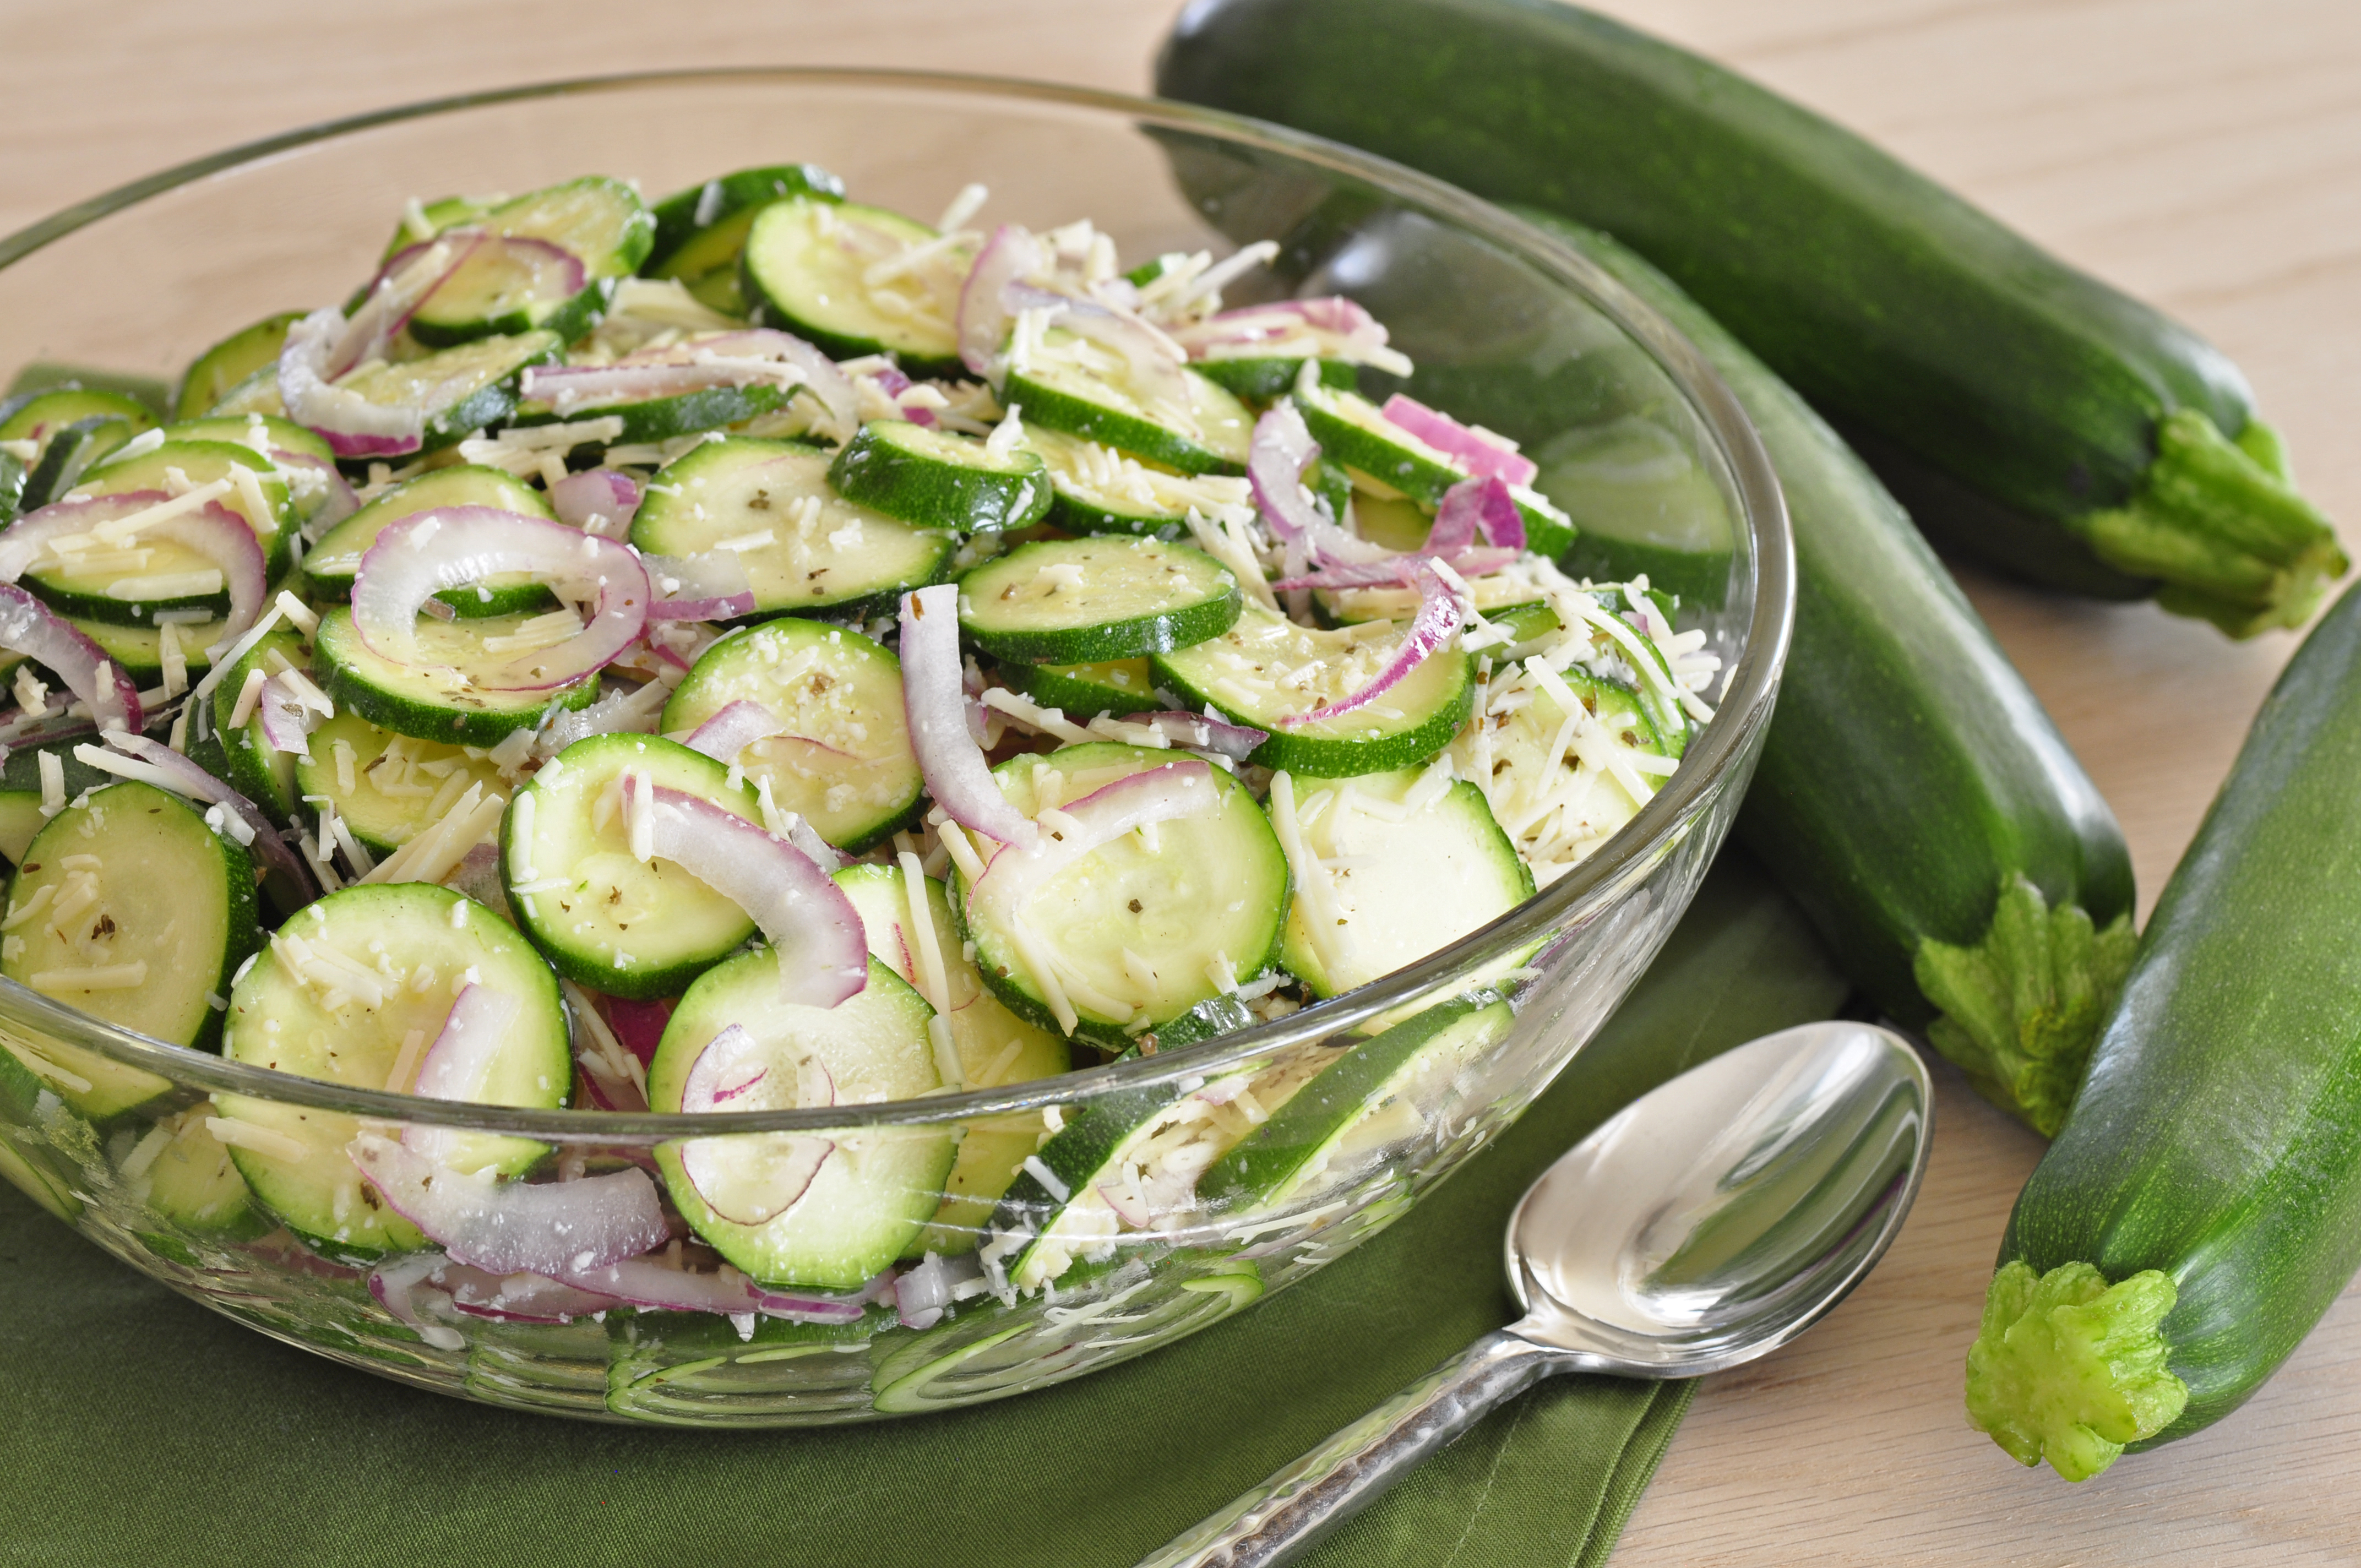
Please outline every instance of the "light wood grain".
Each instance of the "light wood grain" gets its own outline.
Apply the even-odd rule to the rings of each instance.
[[[2361,339],[2361,15],[2345,0],[1603,0],[1611,13],[1728,60],[1888,146],[2073,260],[2182,316],[2240,361],[2291,444],[2307,488],[2361,540],[2361,462],[2352,388]],[[2361,1476],[2361,1315],[2349,1296],[2264,1394],[2218,1428],[2075,1488],[2016,1467],[1963,1424],[1958,1374],[2010,1199],[2039,1152],[2036,1139],[1972,1099],[1944,1069],[1935,1168],[1893,1258],[1827,1323],[1782,1354],[1708,1385],[1617,1554],[1620,1568],[1693,1563],[2268,1564],[2361,1561],[2361,1526],[2345,1488]],[[8,6],[0,79],[0,231],[148,170],[239,140],[383,104],[525,80],[697,64],[893,62],[1141,88],[1171,0],[791,0],[757,6],[696,0],[541,0],[496,6],[446,0],[331,7],[279,0],[213,0],[205,5]],[[1970,591],[2123,818],[2147,906],[2186,844],[2293,639],[2281,634],[2238,646],[2147,606],[2106,607],[2058,599],[1965,572]]]

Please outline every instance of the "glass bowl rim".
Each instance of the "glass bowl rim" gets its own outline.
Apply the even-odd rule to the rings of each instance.
[[[1720,377],[1685,336],[1600,266],[1539,229],[1459,188],[1375,155],[1279,125],[1164,99],[994,75],[860,68],[752,66],[621,72],[523,84],[401,104],[290,130],[178,164],[85,199],[0,239],[0,270],[94,223],[172,190],[381,126],[536,99],[712,83],[882,89],[1071,107],[1216,137],[1365,182],[1477,236],[1598,308],[1648,353],[1710,433],[1752,537],[1755,598],[1743,647],[1716,714],[1667,783],[1597,853],[1499,919],[1414,964],[1285,1016],[1164,1052],[989,1090],[944,1092],[858,1107],[702,1114],[538,1109],[440,1101],[289,1074],[135,1035],[2,978],[9,1012],[71,1046],[184,1087],[389,1121],[516,1134],[559,1144],[631,1143],[741,1133],[936,1124],[1087,1102],[1106,1094],[1206,1075],[1341,1032],[1431,992],[1456,970],[1484,967],[1558,927],[1582,924],[1622,893],[1631,872],[1662,851],[1721,786],[1771,713],[1792,630],[1795,596],[1793,546],[1782,489],[1753,426]]]

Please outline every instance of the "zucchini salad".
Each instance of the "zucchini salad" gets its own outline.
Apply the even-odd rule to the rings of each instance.
[[[1461,940],[1576,866],[1649,801],[1710,710],[1720,663],[1649,584],[1573,581],[1554,564],[1575,533],[1513,443],[1404,396],[1414,367],[1352,300],[1270,298],[1276,246],[1129,258],[1086,219],[1045,233],[986,220],[988,192],[969,185],[932,224],[855,202],[818,168],[743,170],[646,206],[628,182],[594,176],[512,198],[414,201],[350,298],[243,329],[192,365],[169,417],[117,392],[68,384],[0,403],[0,648],[18,709],[0,731],[0,850],[12,860],[0,975],[161,1042],[343,1086],[496,1106],[703,1113],[860,1106],[1024,1081],[1186,1046],[1345,993]],[[1419,1110],[1504,1029],[1520,970],[1343,1048],[977,1124],[688,1137],[640,1164],[492,1132],[390,1124],[230,1094],[174,1111],[162,1080],[125,1068],[79,1083],[72,1108],[100,1126],[144,1105],[152,1123],[117,1161],[143,1201],[182,1230],[360,1270],[383,1307],[433,1344],[455,1344],[449,1311],[549,1322],[629,1306],[823,1323],[931,1324],[972,1299],[1049,1292],[1131,1238],[1295,1201],[1420,1124]]]

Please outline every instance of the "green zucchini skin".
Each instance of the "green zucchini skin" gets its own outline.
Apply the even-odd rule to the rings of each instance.
[[[1393,157],[1495,201],[1530,203],[1611,233],[1662,268],[1784,378],[1834,418],[2025,521],[1997,530],[1974,507],[1921,517],[1938,534],[2048,585],[2119,598],[2174,581],[2166,608],[2209,617],[2235,633],[2301,622],[2345,564],[2323,517],[2257,464],[2227,492],[2208,487],[2204,514],[2227,505],[2238,521],[2186,517],[2168,498],[2165,527],[2202,536],[2204,562],[2173,559],[2186,538],[2104,526],[2126,510],[2150,521],[2178,463],[2158,464],[2161,422],[2190,410],[2233,440],[2253,421],[2253,397],[2235,365],[2185,327],[2055,258],[1856,136],[1710,61],[1557,0],[1196,0],[1178,18],[1157,65],[1158,93],[1280,122]],[[1943,487],[1911,485],[1914,508],[1940,497]],[[2252,533],[2243,553],[2215,554],[2224,539]]]
[[[2070,1262],[2087,1262],[2116,1284],[2147,1268],[2163,1272],[2179,1292],[2159,1330],[2190,1397],[2180,1417],[2135,1449],[2185,1437],[2234,1410],[2279,1367],[2361,1266],[2361,593],[2347,592],[2313,630],[2266,701],[2223,788],[2158,901],[2118,1006],[2103,1029],[2071,1116],[2018,1196],[1998,1257],[2044,1272]]]
[[[1853,981],[1891,1017],[1924,1028],[1938,1013],[1916,973],[1927,943],[1973,948],[1985,941],[2004,885],[2028,879],[2052,911],[2073,906],[2103,930],[2129,918],[2135,885],[2125,842],[2113,814],[2035,697],[1901,509],[1811,408],[1672,282],[1616,241],[1543,214],[1522,214],[1610,272],[1693,342],[1729,384],[1763,437],[1791,511],[1798,579],[1796,620],[1779,701],[1736,831],[1808,914]],[[2101,1009],[2092,1007],[2036,1091],[2004,1091],[1993,1096],[2048,1132],[2061,1120]],[[1935,1036],[1982,1080],[1995,1075],[1946,1029]]]

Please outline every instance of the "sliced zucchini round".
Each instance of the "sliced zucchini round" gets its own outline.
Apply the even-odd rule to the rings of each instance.
[[[217,416],[242,416],[251,412],[284,418],[286,411],[279,391],[277,375],[278,365],[276,356],[225,392],[219,400],[204,412]]]
[[[649,554],[692,555],[723,548],[735,552],[753,590],[757,616],[830,610],[850,612],[893,606],[902,592],[939,580],[959,543],[953,534],[914,527],[839,497],[828,482],[829,454],[796,443],[732,437],[705,444],[669,464],[652,482],[631,525],[631,543]]]
[[[122,421],[126,426],[124,440],[155,427],[158,422],[153,411],[143,402],[124,393],[102,389],[70,386],[10,400],[5,418],[0,418],[0,442],[30,440],[44,444],[71,424],[92,419]]]
[[[1495,820],[1481,791],[1470,782],[1426,781],[1424,770],[1412,769],[1290,788],[1300,887],[1288,921],[1281,964],[1322,997],[1350,989],[1426,957],[1495,919],[1532,895],[1533,877]],[[1283,844],[1291,836],[1283,802],[1272,801]]]
[[[87,790],[112,784],[116,777],[87,764],[73,754],[75,745],[90,743],[87,730],[78,737],[38,744],[26,743],[12,747],[5,762],[0,764],[0,854],[13,865],[22,864],[32,839],[49,823],[51,814],[42,812],[45,797],[41,778],[41,757],[45,753],[55,757],[60,770],[62,793],[69,801]]]
[[[697,796],[751,822],[761,819],[754,788],[733,781],[724,764],[675,742],[650,736],[614,734],[588,737],[568,747],[513,796],[500,830],[503,887],[521,927],[562,973],[586,986],[634,1000],[674,995],[755,935],[755,923],[740,905],[668,860],[634,857],[620,783],[627,772]]]
[[[1099,443],[1028,422],[1024,440],[1046,462],[1055,494],[1049,520],[1069,532],[1150,534],[1175,539],[1186,531],[1189,511],[1210,517],[1224,507],[1251,506],[1251,492],[1244,480],[1229,476],[1171,473]]]
[[[220,740],[225,780],[260,807],[272,821],[281,828],[294,826],[297,802],[294,754],[270,748],[264,735],[258,704],[242,724],[232,725],[249,673],[259,669],[267,676],[283,667],[304,668],[309,657],[301,638],[292,630],[281,627],[267,631],[213,689],[213,731]]]
[[[985,982],[1012,1011],[1042,1027],[1063,1033],[1049,986],[1073,1010],[1072,1036],[1121,1050],[1152,1029],[1163,1042],[1198,1009],[1262,972],[1275,959],[1290,894],[1287,861],[1259,805],[1233,777],[1211,771],[1221,805],[1213,814],[1167,822],[1103,847],[1045,883],[1007,928],[972,906],[963,878],[953,885],[953,903]],[[994,772],[1009,801],[1028,818],[1050,806],[1073,802],[1123,777],[1170,764],[1173,753],[1110,743],[1093,743],[1006,761]]]
[[[955,321],[957,279],[963,279],[972,259],[964,250],[942,258],[939,267],[913,269],[873,288],[862,276],[872,266],[940,237],[926,225],[884,209],[814,196],[796,196],[765,204],[754,215],[744,241],[740,285],[756,320],[803,335],[838,359],[880,354],[894,355],[913,377],[961,374]]]
[[[1424,1011],[1376,1036],[1353,1044],[1342,1057],[1210,1168],[1197,1189],[1208,1206],[1276,1208],[1360,1175],[1378,1152],[1402,1146],[1426,1133],[1428,1117],[1441,1107],[1458,1074],[1505,1036],[1515,1017],[1510,1004],[1491,991],[1465,993]]]
[[[579,291],[570,287],[571,269],[522,247],[476,251],[428,296],[410,320],[410,331],[421,342],[435,347],[545,328],[567,342],[589,331],[611,293],[609,280],[631,274],[649,252],[654,237],[654,220],[631,187],[610,177],[588,176],[526,194],[465,218],[468,225],[500,237],[536,240],[554,246],[581,263],[587,282]]]
[[[50,432],[43,438],[39,456],[25,477],[17,499],[18,510],[29,513],[65,497],[79,482],[82,475],[132,439],[132,425],[116,415],[93,415]]]
[[[554,974],[531,946],[492,910],[435,884],[396,883],[352,886],[307,905],[283,927],[232,990],[223,1051],[229,1058],[304,1077],[371,1090],[388,1088],[398,1068],[412,1075],[424,1047],[439,1034],[456,994],[471,982],[497,990],[519,1003],[478,1101],[487,1104],[554,1109],[565,1106],[573,1074],[568,1021]],[[348,1158],[346,1148],[362,1128],[357,1117],[223,1093],[214,1097],[235,1162],[257,1199],[313,1248],[339,1260],[361,1262],[425,1245],[420,1233],[383,1203]],[[521,1137],[469,1134],[451,1136],[438,1158],[456,1169],[517,1175],[542,1158],[545,1146]]]
[[[994,1088],[1063,1073],[1073,1066],[1068,1042],[1011,1013],[992,995],[972,961],[967,959],[943,883],[924,877],[932,948],[911,917],[907,879],[898,865],[854,865],[837,872],[836,880],[861,914],[872,955],[925,994],[932,967],[939,964],[945,989],[946,1020],[967,1089]],[[1038,1144],[1043,1124],[1037,1113],[1019,1113],[968,1124],[939,1210],[913,1244],[913,1250],[950,1255],[974,1249],[979,1228]]]
[[[556,520],[543,492],[499,469],[471,464],[435,468],[396,485],[326,532],[306,555],[302,567],[309,591],[316,599],[348,600],[361,558],[385,527],[417,513],[444,507],[482,506],[552,521]],[[497,574],[477,585],[445,590],[435,596],[462,616],[510,615],[547,609],[557,602],[544,585],[527,574]]]
[[[271,315],[223,339],[196,356],[181,378],[174,401],[173,415],[176,420],[188,420],[212,411],[234,387],[277,360],[291,325],[302,319],[302,312],[287,312]]]
[[[919,809],[924,782],[907,734],[898,661],[891,652],[857,630],[783,616],[722,640],[707,650],[668,700],[660,723],[667,735],[690,733],[734,701],[758,702],[782,723],[784,732],[749,744],[730,762],[758,784],[766,781],[777,806],[800,814],[826,841],[849,853],[860,853],[909,823]]]
[[[1400,492],[1431,509],[1439,503],[1446,491],[1469,477],[1459,464],[1384,417],[1378,406],[1353,391],[1321,386],[1297,391],[1294,401],[1324,458],[1376,483],[1379,493]],[[1525,522],[1528,549],[1554,558],[1574,544],[1576,533],[1570,519],[1551,501],[1531,488],[1511,487],[1516,504]]]
[[[741,387],[718,386],[670,396],[568,408],[562,414],[540,400],[523,402],[508,423],[520,427],[612,418],[620,422],[621,429],[612,439],[612,444],[658,444],[701,432],[738,424],[787,406],[791,393],[773,382],[755,382]]]
[[[831,1144],[798,1200],[760,1223],[740,1223],[719,1218],[687,1174],[680,1144],[658,1145],[655,1155],[674,1201],[692,1228],[730,1263],[765,1284],[838,1289],[856,1288],[895,1261],[937,1208],[956,1153],[957,1135],[948,1126],[854,1128],[820,1135]],[[734,1024],[751,1034],[767,1068],[763,1080],[742,1097],[748,1110],[769,1108],[768,1085],[795,1086],[797,1063],[812,1058],[827,1070],[836,1103],[848,1105],[913,1098],[940,1086],[928,1025],[933,1012],[913,988],[873,958],[863,991],[831,1009],[782,1003],[775,959],[760,949],[715,967],[698,979],[674,1011],[648,1071],[651,1109],[677,1113],[690,1068],[716,1035]],[[749,1183],[763,1183],[771,1159],[790,1157],[786,1135],[732,1135],[731,1163]]]
[[[1010,686],[1046,707],[1057,707],[1078,722],[1104,715],[1122,716],[1158,709],[1162,705],[1156,696],[1148,659],[1139,658],[1071,664],[1039,664],[1010,663],[999,667],[998,674]]]
[[[488,796],[505,798],[509,790],[496,764],[463,747],[397,734],[372,724],[354,712],[343,711],[319,724],[308,738],[310,760],[295,760],[294,773],[299,798],[325,802],[371,854],[385,857],[439,820],[470,785],[480,785]]]
[[[1471,660],[1454,647],[1435,651],[1380,697],[1356,709],[1312,723],[1283,723],[1349,696],[1370,683],[1387,664],[1396,642],[1376,625],[1327,631],[1302,627],[1256,602],[1247,604],[1237,623],[1214,639],[1150,660],[1157,685],[1179,695],[1190,707],[1210,706],[1235,722],[1267,730],[1270,736],[1250,757],[1256,764],[1307,775],[1337,777],[1391,771],[1424,762],[1451,742],[1472,709]]]
[[[11,521],[19,514],[27,474],[24,466],[15,455],[0,452],[0,526]]]
[[[0,943],[0,974],[118,1026],[176,1045],[211,1050],[220,1036],[222,1015],[213,1003],[259,940],[252,857],[179,797],[144,784],[126,780],[87,792],[57,814],[31,841],[9,884],[9,909],[21,920]],[[77,1111],[96,1120],[127,1108],[102,1091],[62,1091]]]
[[[814,164],[798,164],[742,170],[678,192],[654,205],[655,243],[641,271],[650,278],[679,280],[695,296],[725,313],[741,316],[748,313],[738,273],[747,235],[760,209],[794,196],[840,202],[843,192],[841,179]]]
[[[1044,347],[1035,361],[1009,371],[1002,394],[1003,403],[1021,410],[1024,421],[1122,450],[1187,474],[1243,474],[1255,417],[1235,395],[1192,368],[1177,369],[1180,401],[1154,397],[1126,371],[1103,366],[1082,340],[1053,327],[1044,336]]]
[[[1038,454],[1020,446],[1001,454],[983,440],[897,419],[868,422],[838,454],[828,471],[830,483],[846,499],[920,527],[966,532],[1015,531],[1041,521],[1049,511],[1053,491],[1045,464]]]
[[[513,616],[441,621],[427,618],[416,629],[421,663],[408,667],[385,659],[364,645],[345,606],[324,610],[313,643],[320,681],[337,703],[376,724],[401,734],[465,745],[494,747],[517,729],[535,727],[552,708],[577,709],[596,700],[600,681],[595,673],[551,693],[485,689],[469,678],[468,667],[489,660],[505,661],[512,655],[487,653],[486,640],[517,634],[528,617]]]
[[[1196,369],[1247,403],[1271,404],[1288,396],[1297,385],[1305,359],[1295,356],[1240,355],[1212,357],[1193,362]],[[1357,388],[1357,367],[1346,360],[1320,357],[1315,374],[1321,386],[1351,391]]]
[[[1513,841],[1529,845],[1537,833],[1577,848],[1606,839],[1630,820],[1653,792],[1657,774],[1635,771],[1621,778],[1575,745],[1561,746],[1559,736],[1568,714],[1545,684],[1535,688],[1530,702],[1455,740],[1450,751],[1455,770],[1466,777],[1482,777]],[[1651,723],[1636,692],[1628,686],[1571,666],[1558,676],[1567,693],[1602,727],[1610,746],[1657,758],[1671,754]]]
[[[487,337],[411,360],[368,365],[345,377],[336,385],[374,403],[423,407],[427,411],[420,453],[432,453],[456,444],[480,430],[505,421],[516,409],[518,384],[526,367],[560,361],[565,343],[555,332],[533,331],[518,334]],[[261,411],[284,413],[282,408]]]
[[[133,549],[95,549],[77,554],[75,566],[44,565],[27,572],[24,586],[64,614],[118,624],[145,625],[153,612],[203,610],[215,618],[227,614],[230,598],[218,563],[192,548],[165,538],[141,538]],[[169,440],[141,454],[101,464],[86,472],[74,488],[76,496],[104,497],[139,492],[177,493],[182,480],[194,487],[234,477],[239,468],[253,476],[261,504],[257,508],[241,481],[214,503],[244,520],[264,552],[267,575],[277,576],[290,557],[295,518],[285,477],[271,460],[241,443],[209,440]]]
[[[164,628],[156,624],[132,625],[115,624],[67,616],[67,622],[95,642],[107,656],[122,666],[126,676],[143,689],[160,685],[164,676]],[[211,665],[205,650],[219,641],[227,623],[223,620],[175,622],[172,634],[178,642],[184,669],[192,682]]]
[[[148,1136],[162,1135],[168,1140],[153,1154],[133,1186],[139,1200],[151,1213],[181,1233],[220,1242],[251,1239],[267,1232],[270,1223],[255,1204],[225,1146],[205,1126],[210,1106],[200,1106],[160,1121]]]
[[[996,658],[1016,662],[1066,664],[1112,662],[1188,647],[1220,634],[1236,621],[1244,602],[1243,592],[1231,570],[1191,546],[1142,536],[1087,536],[1027,543],[970,570],[961,580],[961,626],[972,641]]]

